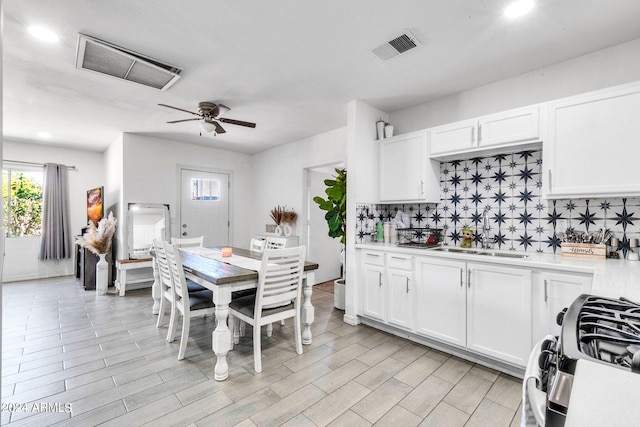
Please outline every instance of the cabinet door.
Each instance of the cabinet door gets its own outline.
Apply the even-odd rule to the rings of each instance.
[[[379,186],[380,191],[379,195],[380,201],[420,201],[439,202],[439,167],[427,158],[427,132],[421,131],[386,139],[380,141],[379,175],[380,179]]]
[[[363,315],[382,321],[385,321],[385,304],[386,298],[385,294],[384,273],[384,267],[372,265],[364,264],[362,270],[362,279],[363,305]]]
[[[585,274],[570,274],[550,272],[535,273],[533,296],[534,299],[533,304],[534,311],[533,318],[533,335],[532,344],[538,341],[548,334],[556,336],[560,334],[561,327],[557,325],[556,318],[559,312],[566,308],[580,295],[584,293],[590,293],[592,282],[592,276]]]
[[[465,263],[434,258],[416,258],[418,281],[416,292],[416,332],[423,335],[460,346],[466,346],[466,310]]]
[[[640,195],[640,175],[637,170],[640,153],[640,145],[637,141],[640,130],[640,85],[634,84],[570,98],[549,104],[549,134],[544,144],[544,164],[549,166],[545,178],[548,197],[560,198],[567,197],[607,197]]]
[[[435,127],[430,130],[430,142],[431,140],[430,151],[431,155],[457,151],[473,148],[476,142],[476,137],[477,119],[472,119],[441,126]]]
[[[532,274],[530,270],[526,270],[497,266],[467,263],[467,347],[472,350],[503,361],[522,367],[526,366],[531,345],[531,306]]]
[[[413,329],[413,320],[414,290],[415,284],[413,272],[389,268],[387,271],[387,282],[388,305],[387,309],[388,313],[387,320],[389,324],[409,330]]]
[[[540,131],[539,108],[536,106],[503,112],[479,118],[478,137],[479,140],[478,145],[482,147],[540,139]]]

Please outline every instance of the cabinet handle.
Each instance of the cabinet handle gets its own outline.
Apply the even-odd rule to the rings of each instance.
[[[381,255],[379,254],[371,253],[367,253],[367,256],[379,257]]]
[[[409,291],[409,278],[407,275],[406,280],[406,293],[410,292]]]
[[[402,257],[396,256],[391,256],[392,259],[404,260],[408,260],[407,259]]]
[[[552,173],[551,169],[548,169],[548,189],[550,193],[552,189]]]
[[[475,127],[473,127],[472,130],[472,145],[476,142],[475,135]]]
[[[547,302],[548,300],[548,280],[544,280],[544,302]]]
[[[383,286],[382,285],[382,274],[383,273],[379,272],[379,287]]]
[[[460,287],[463,287],[463,268],[460,268]]]
[[[467,272],[467,287],[470,288],[471,284],[470,277],[471,279],[471,269],[468,269]]]
[[[424,195],[424,181],[421,180],[420,183],[420,194],[421,196]]]
[[[478,145],[480,144],[482,137],[481,130],[482,132],[481,124],[478,124]]]

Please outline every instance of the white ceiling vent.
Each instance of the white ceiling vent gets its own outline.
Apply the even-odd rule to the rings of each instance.
[[[379,58],[385,61],[419,46],[420,46],[420,43],[416,37],[409,31],[405,31],[387,42],[373,49],[372,52]]]
[[[178,80],[181,69],[107,42],[79,33],[76,57],[76,68],[100,73],[158,89],[165,90]]]

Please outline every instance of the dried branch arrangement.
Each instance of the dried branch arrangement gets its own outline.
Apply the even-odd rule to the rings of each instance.
[[[89,220],[88,229],[83,236],[78,238],[75,243],[83,247],[96,254],[105,254],[109,252],[111,248],[113,236],[116,228],[117,220],[113,215],[111,211],[108,216],[100,220],[96,228],[95,224]]]
[[[279,205],[270,210],[270,216],[278,226],[282,223],[287,223],[292,224],[296,222],[297,218],[297,214],[293,209],[289,210],[284,206]]]

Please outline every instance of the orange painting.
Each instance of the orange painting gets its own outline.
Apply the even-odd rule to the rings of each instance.
[[[103,189],[104,188],[100,187],[87,191],[87,209],[88,221],[92,221],[96,226],[100,220],[103,216],[103,202],[102,197]]]

